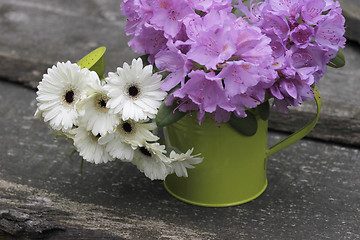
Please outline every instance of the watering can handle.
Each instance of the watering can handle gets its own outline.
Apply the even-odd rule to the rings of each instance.
[[[301,129],[282,140],[271,147],[267,150],[266,155],[268,157],[277,152],[287,147],[306,136],[315,126],[318,120],[320,115],[321,105],[321,100],[319,92],[317,88],[315,86],[314,91],[314,97],[317,107],[317,113],[314,119]]]

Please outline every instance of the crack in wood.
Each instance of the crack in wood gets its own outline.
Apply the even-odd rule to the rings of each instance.
[[[51,231],[66,230],[63,226],[57,224],[49,221],[40,214],[28,213],[23,210],[20,210],[12,208],[0,208],[0,230],[6,233],[14,236],[29,235],[29,236],[40,235],[44,233],[50,233]]]

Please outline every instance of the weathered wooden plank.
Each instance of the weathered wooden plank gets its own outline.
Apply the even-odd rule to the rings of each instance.
[[[107,46],[108,50],[106,55],[107,71],[113,71],[125,61],[129,61],[136,56],[127,45],[129,38],[125,36],[123,29],[126,20],[119,11],[119,1],[115,0],[102,1],[98,0],[81,0],[64,2],[60,0],[48,1],[31,0],[27,1],[21,0],[0,0],[0,30],[1,34],[0,41],[0,77],[9,81],[16,82],[35,89],[47,68],[58,61],[70,60],[74,62],[93,49],[101,45]],[[320,82],[320,90],[323,102],[323,111],[316,131],[309,135],[317,138],[349,144],[360,144],[358,139],[360,122],[359,112],[357,107],[360,100],[360,85],[359,81],[360,71],[360,50],[357,44],[349,42],[344,52],[348,64],[342,69],[329,69],[327,74]],[[287,117],[277,113],[272,114],[270,125],[271,129],[290,132],[294,130],[299,124],[308,120],[312,113],[308,103],[305,103],[303,108],[297,109]],[[358,11],[354,10],[360,4],[355,0],[341,0],[344,10],[350,14],[352,19],[358,19]],[[350,24],[349,22],[347,31],[351,34],[356,34],[358,23]]]
[[[347,38],[357,42],[360,43],[360,30],[359,26],[360,22],[360,14],[359,16],[360,8],[360,2],[357,0],[341,0],[339,1],[343,10],[343,14],[346,18],[346,22],[347,30],[345,35]]]
[[[360,170],[359,158],[360,154],[359,149],[309,140],[303,140],[268,158],[268,188],[259,198],[247,204],[226,208],[207,208],[194,206],[178,201],[166,192],[161,181],[150,181],[131,164],[118,161],[95,165],[85,162],[82,176],[80,169],[80,157],[76,154],[71,156],[72,145],[64,139],[53,139],[53,135],[44,123],[32,117],[35,110],[34,91],[10,83],[0,82],[0,111],[2,115],[0,122],[2,133],[0,140],[0,207],[10,209],[15,209],[65,228],[65,230],[50,231],[46,237],[50,239],[204,239],[264,239],[306,239],[360,239],[359,230],[360,203],[359,198],[360,180],[358,174]],[[271,132],[268,139],[270,145],[280,140],[284,135]],[[242,155],[239,149],[239,161]]]

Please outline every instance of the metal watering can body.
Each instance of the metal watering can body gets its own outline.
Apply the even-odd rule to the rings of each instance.
[[[267,144],[268,121],[257,117],[258,130],[253,136],[244,136],[237,132],[228,124],[224,123],[216,125],[212,119],[206,119],[200,127],[195,117],[187,116],[174,124],[167,127],[167,132],[170,144],[185,152],[187,149],[194,148],[194,153],[201,153],[204,158],[203,162],[188,170],[188,178],[178,177],[174,174],[168,176],[164,183],[166,189],[170,194],[183,201],[196,205],[211,207],[221,207],[237,205],[253,200],[263,193],[267,186],[266,168],[267,162],[267,157],[292,144],[306,135],[314,128],[319,117],[321,102],[318,92],[314,93],[315,98],[318,109],[318,113],[313,120],[300,130],[281,141],[268,149]]]

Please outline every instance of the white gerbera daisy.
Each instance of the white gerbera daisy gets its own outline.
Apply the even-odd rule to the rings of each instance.
[[[152,180],[164,180],[169,173],[170,169],[168,165],[170,161],[163,153],[166,153],[165,146],[161,145],[158,143],[151,143],[153,144],[148,144],[135,150],[134,154],[134,158],[132,162],[140,171],[144,173],[146,177],[150,178]]]
[[[125,142],[132,145],[135,149],[138,146],[144,146],[146,142],[151,142],[159,140],[159,137],[155,135],[151,132],[152,130],[156,129],[156,125],[154,122],[150,123],[145,123],[147,122],[141,121],[137,122],[129,119],[130,120],[123,121],[125,120],[120,120],[120,122],[117,128],[116,134],[119,134],[123,140]]]
[[[155,123],[136,122],[130,119],[126,121],[120,120],[120,121],[115,131],[100,138],[99,141],[100,144],[106,145],[106,149],[113,157],[121,159],[125,161],[131,161],[134,153],[134,149],[145,145],[148,140],[150,142],[159,140],[159,137],[155,136],[151,131],[157,127]]]
[[[179,154],[174,151],[171,151],[170,156],[170,172],[169,174],[175,173],[178,177],[188,177],[187,168],[191,169],[195,167],[191,165],[193,165],[202,162],[203,158],[198,157],[200,154],[195,155],[191,156],[192,151],[193,153],[193,148],[188,150],[185,154],[183,153]]]
[[[34,117],[38,118],[40,121],[42,118],[42,113],[39,109],[38,107],[35,112]]]
[[[108,92],[110,99],[106,105],[115,113],[121,113],[123,121],[124,120],[132,119],[136,121],[140,120],[144,120],[148,118],[154,118],[161,104],[161,101],[166,97],[167,93],[161,90],[162,78],[160,74],[152,74],[152,66],[150,65],[144,67],[141,58],[136,59],[138,60],[133,59],[131,67],[126,63],[123,64],[123,68],[117,68],[117,73],[110,73],[106,79],[108,84],[104,87]]]
[[[121,160],[127,162],[131,162],[133,159],[134,152],[134,148],[129,144],[124,142],[123,141],[120,135],[116,134],[108,134],[103,137],[99,137],[99,144],[100,144],[104,146],[106,151],[113,157]]]
[[[97,164],[102,163],[107,163],[108,161],[112,161],[115,159],[114,158],[110,156],[108,152],[106,151],[104,146],[99,144],[98,141],[99,135],[97,136],[93,135],[91,131],[86,130],[84,127],[80,126],[80,127],[72,129],[70,132],[74,137],[73,136],[74,145],[78,151],[80,156],[82,156],[86,161]]]
[[[56,130],[69,131],[72,127],[78,123],[78,112],[76,106],[78,102],[86,97],[86,93],[89,88],[89,83],[93,82],[94,78],[98,78],[96,72],[91,72],[87,69],[82,69],[76,64],[72,64],[69,60],[65,63],[58,63],[50,69],[49,67],[47,74],[44,74],[42,81],[39,83],[37,92],[38,110],[36,114],[44,117],[44,121],[49,123],[52,128]]]
[[[106,134],[114,131],[116,127],[119,123],[119,116],[116,114],[110,112],[106,105],[109,99],[106,92],[100,82],[101,81],[97,81],[97,83],[93,86],[94,92],[85,100],[80,104],[81,111],[80,114],[81,116],[80,121],[83,126],[86,126],[87,130],[92,132],[95,136],[99,134],[102,136],[106,135]]]

